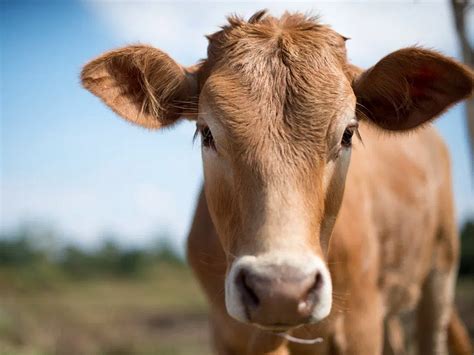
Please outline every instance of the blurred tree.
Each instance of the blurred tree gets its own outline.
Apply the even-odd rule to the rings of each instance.
[[[93,257],[88,253],[82,249],[74,245],[69,245],[64,248],[61,258],[60,257],[59,264],[64,271],[70,275],[76,278],[84,278],[90,276],[94,272],[94,268]]]
[[[24,235],[14,235],[16,236],[6,238],[3,236],[0,237],[0,265],[11,266],[21,266],[25,265],[28,266],[36,263],[44,257],[39,251],[34,248],[30,240]]]
[[[98,270],[102,270],[104,272],[112,272],[116,270],[121,251],[119,245],[115,241],[116,239],[112,237],[106,237],[102,245],[95,256],[95,260],[96,266]]]
[[[151,251],[153,255],[154,260],[161,262],[177,265],[182,265],[184,262],[182,258],[178,255],[176,251],[171,244],[169,238],[161,236],[158,240],[154,249]]]
[[[0,264],[4,265],[19,266],[36,264],[42,262],[46,262],[53,256],[56,251],[57,239],[57,235],[54,230],[45,223],[31,222],[24,222],[16,228],[9,231],[3,232],[0,236]]]
[[[461,231],[461,256],[459,273],[460,275],[474,277],[474,218],[466,222],[463,227]]]
[[[474,11],[474,5],[472,0],[451,0],[452,6],[456,29],[460,43],[464,62],[472,68],[474,68],[474,49],[472,43],[469,42],[468,33],[468,11]],[[471,167],[474,172],[474,97],[470,97],[466,103],[466,120],[469,134],[471,159]]]
[[[147,259],[146,254],[143,250],[135,249],[129,250],[123,250],[121,254],[117,264],[117,271],[120,275],[127,276],[135,276],[141,272],[147,264]]]

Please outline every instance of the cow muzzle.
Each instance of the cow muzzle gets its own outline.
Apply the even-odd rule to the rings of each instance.
[[[226,305],[228,313],[238,320],[249,323],[271,330],[285,330],[305,324],[318,322],[330,313],[332,301],[332,287],[329,272],[323,261],[317,256],[299,258],[294,260],[274,257],[269,255],[260,257],[246,256],[237,259],[232,266],[226,281]]]

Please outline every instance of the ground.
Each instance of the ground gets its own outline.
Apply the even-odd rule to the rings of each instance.
[[[86,354],[142,354],[175,355],[187,354],[198,355],[210,354],[205,300],[189,269],[184,267],[161,265],[148,276],[136,278],[101,278],[78,281],[64,281],[41,287],[30,288],[18,283],[11,287],[6,287],[9,283],[5,273],[0,272],[0,354],[36,355],[51,354],[65,355]],[[459,282],[457,293],[457,300],[460,313],[468,324],[472,337],[474,333],[474,279],[464,279]]]

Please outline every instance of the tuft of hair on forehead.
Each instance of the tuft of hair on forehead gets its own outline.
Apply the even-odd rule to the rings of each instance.
[[[249,18],[248,22],[253,24],[258,22],[267,14],[267,10],[265,9],[258,11],[253,15]]]
[[[282,25],[302,29],[310,29],[320,25],[318,16],[311,15],[298,12],[291,13],[286,11],[279,19],[268,14],[267,8],[256,12],[247,21],[242,17],[235,14],[227,17],[228,25],[222,26],[222,30],[230,30],[230,29],[247,25],[262,24]]]
[[[245,54],[247,48],[279,47],[286,52],[294,52],[293,48],[302,47],[318,47],[329,46],[337,51],[341,61],[345,60],[345,38],[327,26],[321,24],[317,16],[296,12],[292,13],[286,12],[279,18],[269,15],[267,10],[260,10],[255,13],[247,20],[238,15],[234,14],[227,17],[227,24],[221,26],[221,30],[206,36],[209,41],[207,63],[212,66],[221,60],[229,61],[232,51],[239,57]],[[292,39],[288,40],[281,40],[282,36]],[[233,51],[236,47],[240,48]]]

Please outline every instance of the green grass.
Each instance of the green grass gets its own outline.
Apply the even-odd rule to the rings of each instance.
[[[474,278],[470,277],[459,278],[457,285],[456,294],[456,302],[459,314],[465,323],[467,328],[469,332],[473,343],[474,343]]]

